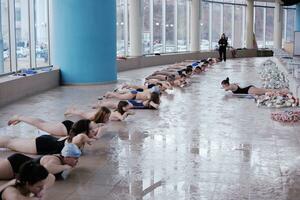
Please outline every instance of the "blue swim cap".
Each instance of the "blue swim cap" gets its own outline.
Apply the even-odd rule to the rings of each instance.
[[[158,86],[155,86],[151,88],[150,89],[151,92],[160,93],[160,90]]]
[[[64,157],[74,157],[78,158],[80,157],[82,153],[80,149],[79,150],[78,146],[72,143],[66,143],[64,147],[61,152],[61,155]]]
[[[200,63],[196,62],[191,64],[193,65],[191,66],[195,67],[199,65],[199,64]]]

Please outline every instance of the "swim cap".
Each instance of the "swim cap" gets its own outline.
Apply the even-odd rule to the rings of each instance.
[[[77,158],[81,156],[81,151],[78,147],[78,146],[72,143],[66,143],[64,147],[61,152],[61,155],[65,157],[75,157]]]
[[[155,86],[151,88],[150,89],[151,92],[160,93],[160,90],[158,86]]]

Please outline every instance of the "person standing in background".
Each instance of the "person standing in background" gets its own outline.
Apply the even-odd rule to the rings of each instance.
[[[226,63],[226,49],[228,45],[228,42],[226,37],[224,33],[221,36],[221,37],[218,43],[219,45],[219,49],[220,61],[224,60]]]

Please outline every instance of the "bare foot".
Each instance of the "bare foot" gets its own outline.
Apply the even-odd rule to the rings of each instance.
[[[99,105],[98,104],[94,104],[93,106],[92,104],[92,109],[98,109],[99,107]]]
[[[107,98],[112,98],[113,96],[113,92],[108,92],[102,97]]]
[[[73,114],[75,112],[73,111],[77,111],[76,110],[74,106],[73,106],[69,108],[68,108],[66,112],[64,114],[65,116],[69,116]]]
[[[126,83],[124,83],[121,88],[122,89],[129,87],[128,86],[128,84]]]
[[[97,104],[92,105],[92,109],[97,109],[101,107],[101,102],[103,99],[102,97],[101,101],[98,97],[98,101]]]
[[[14,115],[8,122],[8,126],[13,125],[15,125],[21,122],[19,119],[19,116],[18,115]]]

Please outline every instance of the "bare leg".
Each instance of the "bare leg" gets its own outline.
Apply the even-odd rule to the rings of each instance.
[[[93,109],[97,109],[101,107],[107,107],[112,109],[116,109],[117,107],[117,103],[108,101],[98,101],[98,103],[93,105],[92,107]]]
[[[107,107],[112,109],[116,109],[117,107],[117,103],[113,102],[105,101],[106,102],[101,102],[99,103],[99,107]]]
[[[269,89],[261,88],[251,87],[248,92],[249,94],[254,95],[263,95],[268,92],[288,92],[288,90],[286,89],[279,90],[273,89]]]
[[[1,159],[0,162],[0,180],[9,180],[14,178],[14,173],[12,167],[10,163],[7,159]]]
[[[4,137],[0,137],[0,148],[7,148],[13,151],[15,151],[23,153],[33,154],[37,154],[36,145],[35,139],[28,139],[14,138]]]
[[[109,98],[116,98],[122,100],[126,100],[133,99],[135,96],[135,94],[128,93],[124,94],[120,94],[116,93],[108,92],[105,96]]]
[[[59,122],[47,122],[41,119],[37,118],[21,116],[15,116],[9,120],[8,125],[14,125],[20,122],[23,122],[33,126],[52,135],[59,136],[65,136],[68,134],[67,131],[66,127],[61,123]]]
[[[172,75],[176,75],[176,73],[172,72],[163,71],[159,71],[152,74],[155,76],[158,75],[158,76],[162,75],[167,76]]]
[[[83,118],[92,120],[97,112],[97,111],[86,112],[82,111],[79,110],[73,107],[69,108],[64,114],[70,116],[77,115]]]
[[[162,81],[166,80],[166,76],[162,75],[153,75],[149,76],[145,79],[156,79]]]

